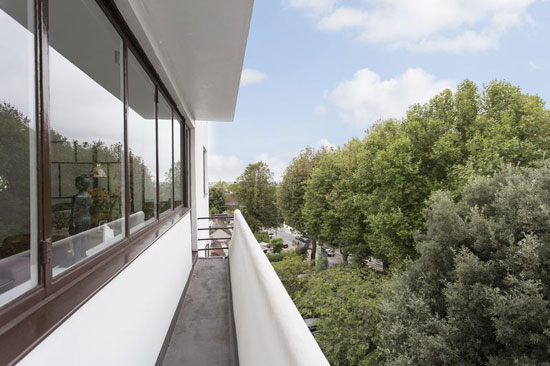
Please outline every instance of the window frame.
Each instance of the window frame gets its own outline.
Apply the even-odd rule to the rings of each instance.
[[[38,244],[39,257],[37,286],[0,307],[0,343],[6,351],[0,353],[0,364],[13,364],[19,361],[42,340],[129,265],[161,236],[184,217],[191,210],[191,179],[190,175],[191,153],[190,147],[191,129],[188,118],[184,117],[155,69],[114,3],[109,0],[94,0],[122,40],[123,44],[124,166],[125,238],[54,278],[52,274],[52,211],[49,98],[49,4],[49,0],[34,0],[34,53],[37,155],[38,207]],[[130,181],[128,133],[128,55],[131,51],[155,86],[155,102],[158,110],[158,94],[162,93],[172,111],[172,168],[174,164],[174,122],[180,123],[180,149],[183,165],[181,190],[182,204],[174,208],[175,184],[172,189],[172,210],[160,218],[159,212],[158,113],[155,111],[156,139],[157,216],[155,222],[130,234]]]
[[[207,197],[209,193],[209,189],[207,179],[208,175],[207,174],[208,165],[207,167],[208,154],[208,151],[204,145],[203,148],[203,152],[202,156],[203,164],[203,193],[204,197]]]

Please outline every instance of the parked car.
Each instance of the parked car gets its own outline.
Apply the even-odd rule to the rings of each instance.
[[[284,242],[283,243],[283,248],[288,248],[289,247],[288,243]]]
[[[304,236],[298,235],[299,236],[295,236],[295,239],[301,242],[306,244],[310,244],[311,243],[311,239],[308,238]]]
[[[329,247],[322,247],[321,250],[324,253],[329,257],[333,257],[335,254],[334,249]]]

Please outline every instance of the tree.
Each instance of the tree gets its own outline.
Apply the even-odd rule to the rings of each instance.
[[[209,205],[211,215],[221,214],[227,210],[223,189],[223,187],[217,183],[213,186],[209,187]]]
[[[282,251],[284,242],[282,238],[275,238],[270,240],[270,243],[272,247],[273,251],[273,253],[278,253]]]
[[[236,192],[242,212],[253,232],[256,232],[262,228],[277,227],[280,223],[280,216],[276,204],[276,185],[269,167],[263,162],[259,162],[254,164],[249,164],[242,175],[237,178],[235,185]]]
[[[378,330],[377,326],[380,319],[380,313],[378,307],[381,300],[381,287],[383,276],[371,271],[367,272],[348,267],[333,267],[323,271],[313,272],[299,278],[308,280],[294,298],[296,304],[304,318],[318,318],[317,326],[316,339],[331,365],[338,366],[369,366],[380,365],[381,353],[377,346]]]
[[[395,277],[385,290],[386,298],[382,305],[381,346],[385,353],[387,366],[412,365],[550,365],[550,225],[548,219],[550,208],[550,161],[545,161],[535,168],[528,168],[507,166],[492,177],[481,176],[472,180],[466,185],[458,202],[454,201],[451,192],[435,192],[425,213],[426,233],[418,237],[419,259],[409,263],[406,269]]]
[[[325,150],[315,150],[309,146],[296,157],[292,161],[286,169],[278,192],[278,201],[281,213],[286,223],[301,232],[307,234],[303,210],[305,202],[305,194],[307,183],[310,178],[312,171],[319,161]]]
[[[281,213],[286,223],[301,232],[312,237],[313,240],[311,254],[311,260],[314,261],[316,257],[316,246],[317,248],[316,236],[309,233],[304,214],[305,194],[307,183],[311,176],[311,173],[319,161],[321,157],[326,151],[325,149],[315,150],[308,146],[296,157],[292,161],[290,165],[286,168],[278,193],[278,201]]]
[[[296,157],[292,161],[285,171],[279,190],[278,200],[282,215],[286,223],[301,232],[312,237],[313,241],[311,247],[311,260],[314,261],[317,253],[317,240],[315,232],[309,233],[304,212],[305,198],[306,188],[312,172],[319,162],[323,154],[327,152],[326,149],[315,150],[308,146]]]

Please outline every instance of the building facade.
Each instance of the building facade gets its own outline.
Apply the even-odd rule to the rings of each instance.
[[[234,113],[253,4],[253,0],[220,1],[140,0],[0,0],[0,208],[0,365],[144,365],[167,364],[164,355],[184,298],[204,242],[199,240],[211,230],[198,230],[198,220],[208,216],[208,121],[232,121]],[[241,215],[237,210],[232,247],[217,264],[229,277],[231,294],[222,297],[239,306],[229,315],[239,348],[231,358],[245,365],[323,365],[328,364]],[[267,361],[258,342],[272,338],[272,353]],[[200,329],[206,324],[194,318]],[[204,348],[195,352],[209,355]]]

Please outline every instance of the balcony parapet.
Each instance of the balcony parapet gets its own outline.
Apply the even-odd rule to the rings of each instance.
[[[229,259],[231,286],[239,362],[242,366],[255,365],[278,365],[315,366],[330,365],[305,323],[296,307],[258,243],[240,211],[236,209],[233,234],[229,248]]]

